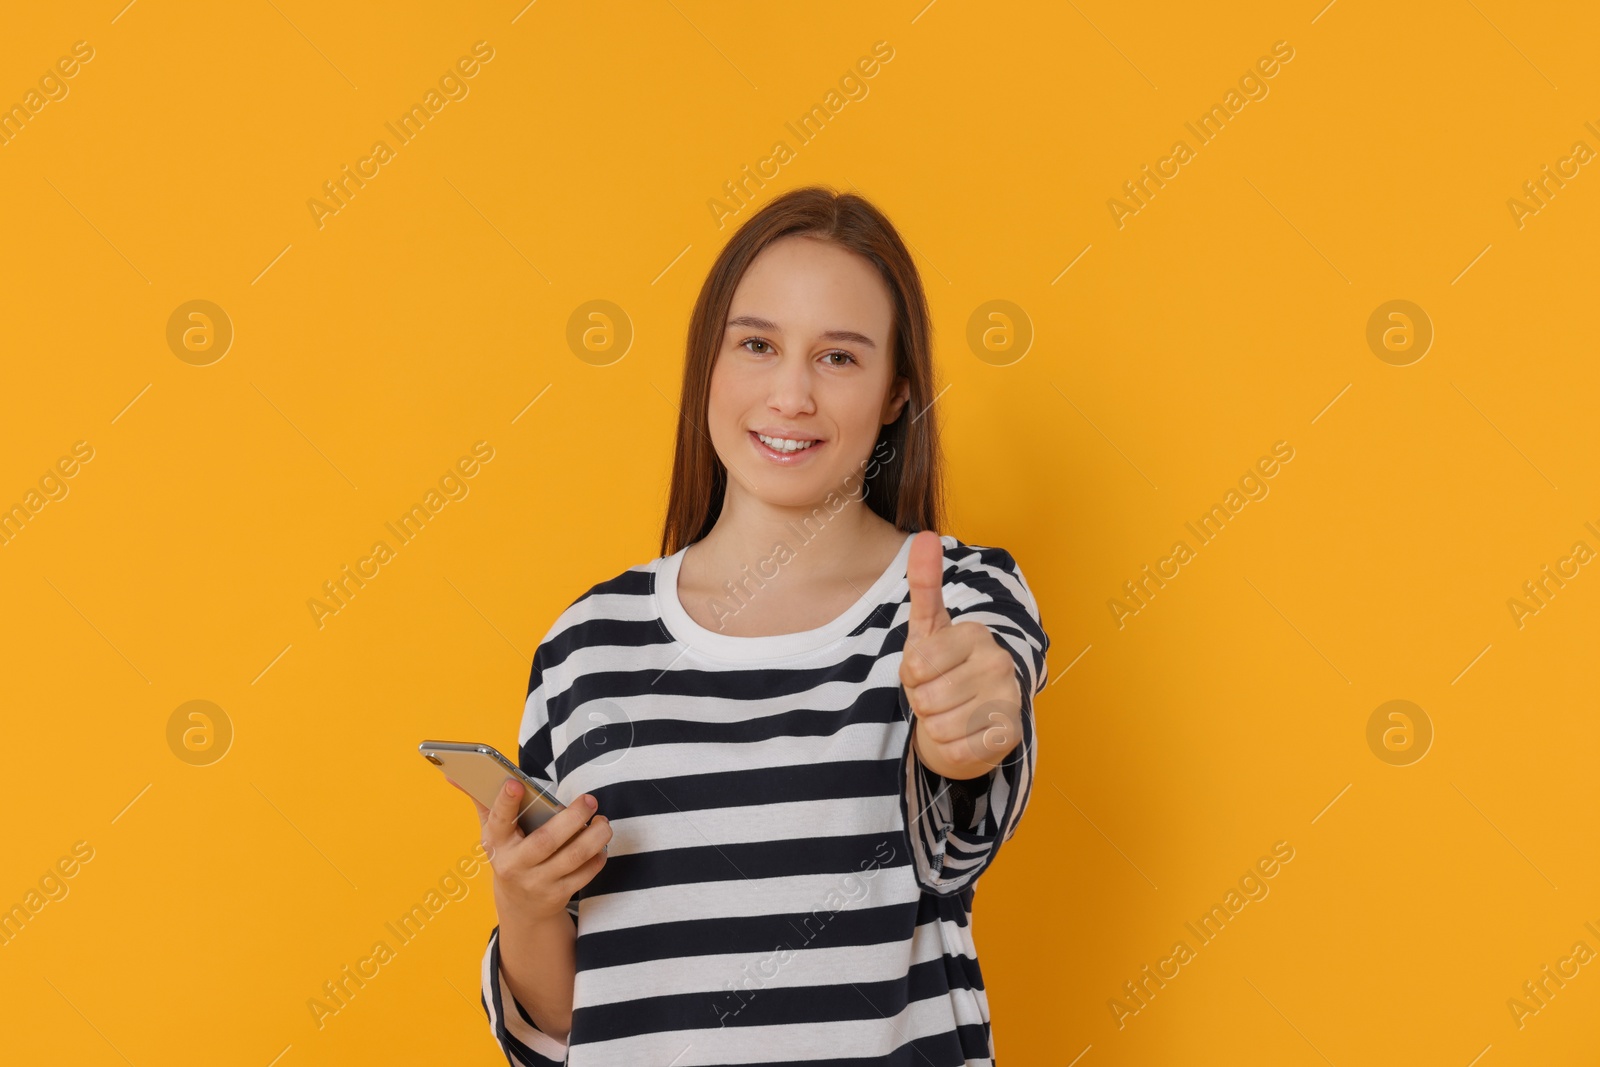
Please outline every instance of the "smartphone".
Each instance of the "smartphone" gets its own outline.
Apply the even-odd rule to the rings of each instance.
[[[563,809],[564,805],[524,774],[519,767],[492,746],[475,743],[428,740],[419,745],[420,754],[486,808],[492,807],[507,778],[518,780],[525,789],[517,823],[525,833],[531,833]]]

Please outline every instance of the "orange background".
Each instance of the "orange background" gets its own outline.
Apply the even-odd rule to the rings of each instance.
[[[788,10],[687,0],[620,4],[188,5],[113,2],[12,13],[0,42],[0,103],[20,101],[80,39],[94,54],[0,151],[6,227],[0,505],[20,503],[80,440],[94,452],[1,550],[8,770],[1,906],[19,902],[81,840],[93,854],[0,952],[8,1061],[280,1065],[502,1061],[477,1002],[477,967],[494,914],[483,871],[320,1030],[307,1005],[476,845],[473,812],[414,751],[422,737],[475,738],[513,752],[533,645],[561,609],[592,584],[657,555],[688,312],[710,262],[735,226],[779,190],[815,182],[859,190],[885,209],[914,248],[932,300],[957,537],[1012,550],[1037,594],[1052,644],[1031,810],[976,896],[976,928],[1002,1063],[1536,1064],[1586,1063],[1600,1035],[1600,972],[1591,962],[1520,1026],[1506,1003],[1600,928],[1594,668],[1600,581],[1591,562],[1519,626],[1507,602],[1582,542],[1600,550],[1593,300],[1600,183],[1592,161],[1520,221],[1507,203],[1600,126],[1592,8],[1505,3],[1150,5],[810,4]],[[494,453],[425,529],[320,628],[307,605],[482,440]],[[494,51],[453,99],[320,228],[307,205],[480,40]],[[1107,605],[1280,440],[1294,458],[1121,627]],[[1185,930],[1281,840],[1295,852],[1210,945]],[[1208,145],[1186,130],[1282,40],[1294,53]],[[168,723],[192,700],[214,704],[234,735],[220,761],[189,764]],[[1384,351],[1368,346],[1368,318],[1388,300],[1411,300],[1435,331],[1427,353]],[[1434,731],[1427,754],[1368,746],[1368,719],[1391,699],[1414,703]],[[235,333],[226,354],[168,345],[168,320],[191,299],[215,303]],[[882,42],[894,52],[808,144],[787,129]],[[1107,202],[1183,138],[1194,156],[1120,228]],[[1110,1002],[1182,938],[1195,956],[1121,1025]],[[711,202],[783,139],[793,156],[720,227]],[[609,300],[620,353],[568,344],[573,312]]]

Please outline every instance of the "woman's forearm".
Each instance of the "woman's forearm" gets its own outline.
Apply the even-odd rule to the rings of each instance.
[[[501,972],[511,992],[541,1031],[564,1043],[570,1034],[574,991],[576,930],[570,914],[564,910],[547,919],[523,922],[502,908],[499,930]]]

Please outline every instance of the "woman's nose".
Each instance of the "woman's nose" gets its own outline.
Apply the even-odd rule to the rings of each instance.
[[[769,405],[775,409],[786,412],[808,412],[812,405],[812,376],[809,362],[803,357],[785,358],[774,371],[769,398]]]

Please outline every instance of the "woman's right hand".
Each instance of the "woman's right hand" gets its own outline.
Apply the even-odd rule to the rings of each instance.
[[[605,863],[605,847],[613,835],[608,818],[595,815],[596,803],[592,795],[582,795],[531,833],[526,835],[516,821],[523,785],[508,778],[490,809],[469,796],[478,812],[485,845],[494,874],[496,905],[502,922],[509,918],[520,924],[538,923],[561,915],[576,892],[591,881]]]

